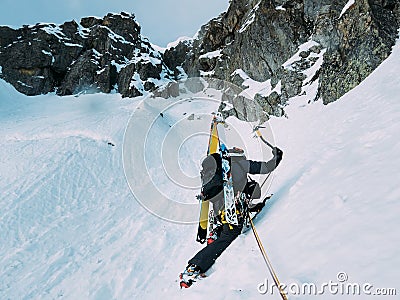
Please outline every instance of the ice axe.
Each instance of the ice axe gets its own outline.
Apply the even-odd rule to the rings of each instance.
[[[265,139],[264,138],[261,133],[259,129],[262,128],[266,128],[266,127],[258,125],[259,126],[255,126],[253,130],[262,141],[272,149],[274,150],[276,148],[271,144]]]
[[[255,132],[260,139],[273,150],[275,150],[275,147],[266,140],[262,135],[259,129],[262,128],[266,128],[266,127],[258,125],[253,128],[253,132]],[[272,172],[268,174],[268,175],[265,179],[261,185],[261,189],[262,188],[272,173]]]

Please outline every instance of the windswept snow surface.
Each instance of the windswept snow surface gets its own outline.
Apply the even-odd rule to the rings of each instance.
[[[203,247],[195,242],[197,224],[185,225],[167,222],[152,215],[135,201],[125,180],[121,155],[124,130],[130,116],[141,99],[121,99],[119,95],[94,94],[59,98],[54,95],[27,97],[17,93],[9,84],[0,80],[0,118],[1,124],[0,173],[0,299],[255,299],[280,299],[279,295],[261,295],[256,287],[266,279],[271,280],[251,231],[240,236],[217,261],[206,278],[189,289],[179,289],[178,276],[194,253]],[[274,131],[277,145],[284,150],[284,158],[277,170],[270,192],[275,194],[256,221],[256,227],[281,282],[288,285],[314,283],[321,289],[321,285],[330,281],[338,282],[337,273],[347,272],[347,283],[372,284],[371,293],[377,288],[396,288],[399,295],[399,240],[400,190],[398,176],[400,165],[400,103],[398,99],[400,84],[397,71],[400,67],[400,48],[398,43],[390,57],[359,86],[334,103],[324,107],[320,102],[310,104],[302,97],[292,99],[287,110],[288,118],[275,118],[270,121]],[[192,164],[195,159],[186,145],[180,149],[181,164]],[[320,299],[353,299],[347,295],[331,295],[327,289]],[[360,299],[398,299],[398,297],[359,296]],[[310,295],[290,295],[290,299],[311,299]],[[168,187],[168,179],[161,178],[159,184]],[[196,145],[205,151],[207,145]]]

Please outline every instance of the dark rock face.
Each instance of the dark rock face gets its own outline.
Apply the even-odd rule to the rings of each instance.
[[[341,15],[342,10],[349,0],[255,0],[251,1],[233,0],[228,10],[202,27],[197,38],[189,45],[178,45],[165,53],[167,57],[184,57],[181,53],[184,46],[186,52],[183,60],[174,59],[174,64],[170,63],[171,59],[165,61],[172,70],[180,65],[189,76],[205,75],[229,81],[239,85],[243,85],[244,79],[234,71],[241,70],[252,79],[261,82],[269,80],[272,86],[270,94],[256,94],[255,99],[271,114],[282,115],[282,109],[289,98],[298,95],[304,95],[306,87],[317,84],[315,93],[307,95],[310,100],[322,99],[325,104],[336,100],[363,80],[389,55],[394,44],[400,24],[400,2],[393,0],[370,0],[356,1]],[[302,45],[309,45],[306,49],[299,52],[297,58],[287,65],[286,61],[293,57]],[[279,82],[280,92],[275,90]],[[306,70],[314,69],[313,73]],[[218,52],[218,56],[211,54]]]
[[[321,72],[320,94],[325,104],[334,101],[348,91],[356,86],[363,80],[391,53],[391,49],[394,44],[397,33],[400,23],[399,17],[394,14],[394,5],[383,5],[387,1],[366,0],[362,1],[356,1],[354,5],[339,19],[334,29],[334,35],[337,41],[333,47],[329,47]]]
[[[17,90],[28,95],[34,95],[42,93],[46,93],[53,90],[56,85],[59,84],[65,70],[78,56],[82,50],[82,46],[76,43],[83,41],[77,36],[72,38],[68,38],[54,25],[38,25],[32,26],[27,26],[17,30],[11,30],[6,27],[0,27],[0,64],[2,67],[2,77],[9,82],[14,85]],[[60,38],[68,39],[72,46],[60,42]]]
[[[176,46],[165,51],[163,57],[165,63],[170,69],[174,71],[174,76],[178,76],[182,73],[176,68],[180,66],[181,66],[187,61],[191,59],[191,55],[192,41],[182,41]]]
[[[125,96],[141,95],[147,90],[154,88],[154,81],[163,79],[168,80],[173,73],[165,67],[160,53],[154,50],[149,42],[140,35],[140,27],[132,15],[123,13],[119,14],[109,14],[102,19],[93,17],[83,18],[79,25],[75,21],[67,22],[59,26],[52,24],[39,24],[15,30],[5,27],[0,27],[0,64],[2,68],[1,77],[12,84],[19,91],[28,95],[35,95],[55,91],[60,95],[67,95],[85,92],[103,92],[107,93],[114,89],[121,92]]]

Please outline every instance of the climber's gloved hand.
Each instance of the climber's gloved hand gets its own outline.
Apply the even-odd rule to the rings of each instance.
[[[272,151],[272,153],[275,159],[276,163],[276,167],[278,166],[282,159],[283,155],[283,151],[277,147],[274,147]]]

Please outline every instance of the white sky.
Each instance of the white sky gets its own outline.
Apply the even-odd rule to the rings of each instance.
[[[0,25],[6,25],[14,27],[19,27],[24,24],[34,24],[38,22],[46,22],[59,24],[72,19],[78,20],[82,17],[87,16],[97,16],[101,17],[105,15],[109,12],[119,12],[124,11],[135,14],[137,19],[142,27],[142,33],[148,37],[152,43],[164,46],[170,42],[175,40],[181,36],[193,36],[202,25],[212,18],[217,16],[227,9],[229,0],[118,0],[109,1],[101,0],[37,0],[33,1],[25,0],[0,0]]]

